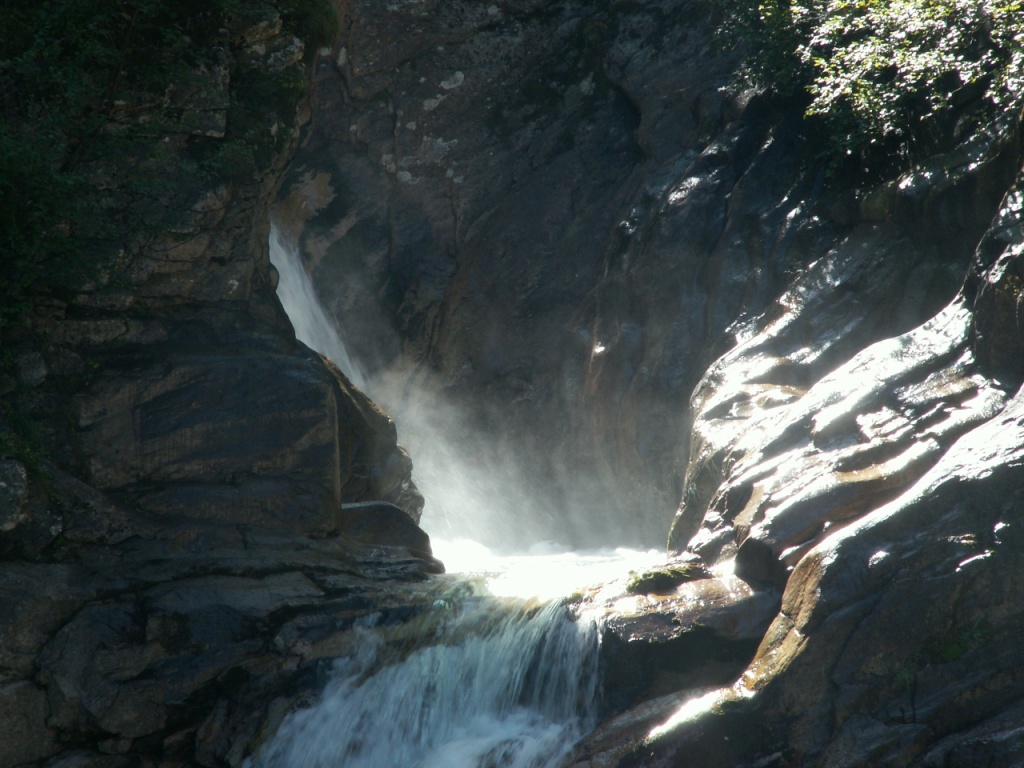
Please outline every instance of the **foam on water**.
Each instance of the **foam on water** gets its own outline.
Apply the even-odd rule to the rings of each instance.
[[[554,765],[593,724],[598,699],[597,630],[593,622],[573,619],[562,605],[466,598],[432,638],[425,638],[422,646],[402,657],[385,645],[382,633],[363,627],[359,654],[337,662],[332,677],[316,705],[289,716],[250,768],[385,768],[396,765],[405,768],[548,768]]]
[[[554,542],[547,541],[536,544],[525,552],[502,554],[470,539],[432,539],[432,548],[435,555],[444,562],[449,572],[486,576],[489,593],[497,596],[541,599],[546,600],[569,596],[581,589],[624,577],[630,572],[651,568],[664,560],[664,554],[654,550],[640,550],[625,548],[610,548],[586,550],[572,550]]]

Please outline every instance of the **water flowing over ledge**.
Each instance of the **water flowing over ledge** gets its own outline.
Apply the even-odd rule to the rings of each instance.
[[[574,620],[563,604],[500,600],[488,597],[459,595],[459,588],[434,603],[442,617],[431,634],[418,640],[414,649],[386,645],[382,634],[373,626],[360,627],[360,649],[353,657],[337,660],[326,689],[313,707],[292,714],[259,756],[251,768],[301,768],[407,766],[411,768],[475,768],[479,766],[505,766],[509,768],[544,768],[554,765],[595,722],[598,692],[598,633],[593,620]]]

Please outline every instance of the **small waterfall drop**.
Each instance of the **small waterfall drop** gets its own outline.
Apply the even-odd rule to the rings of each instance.
[[[311,348],[335,362],[354,384],[362,389],[366,389],[367,379],[365,371],[350,356],[333,321],[328,317],[317,297],[313,285],[296,249],[285,241],[285,237],[277,227],[272,224],[269,244],[271,261],[279,276],[277,294],[291,321],[298,339]]]
[[[371,628],[362,629],[362,650],[356,657],[340,660],[317,706],[293,714],[255,763],[255,768],[386,768],[394,765],[409,768],[547,768],[554,765],[593,723],[597,693],[597,633],[593,622],[571,620],[560,603],[506,605],[489,598],[468,600],[415,650],[403,658],[390,654]]]
[[[435,623],[425,628],[416,648],[388,646],[386,626],[361,626],[359,653],[336,662],[327,686],[314,706],[292,713],[249,766],[255,768],[552,768],[595,723],[600,692],[598,666],[599,632],[595,622],[558,599],[578,588],[614,578],[653,562],[657,554],[615,549],[576,554],[542,541],[528,553],[498,559],[489,547],[472,541],[485,525],[474,525],[465,512],[501,493],[502,484],[481,476],[480,467],[462,467],[463,452],[446,447],[445,419],[457,420],[458,415],[406,393],[397,408],[388,399],[398,387],[368,377],[350,357],[335,326],[322,309],[296,250],[273,228],[270,241],[271,259],[280,276],[278,294],[300,340],[330,358],[357,384],[395,414],[401,440],[419,463],[417,444],[423,445],[428,465],[427,484],[414,475],[428,501],[423,526],[434,535],[434,550],[450,569],[473,575],[434,602]],[[455,523],[446,515],[437,517],[445,539],[438,539],[429,522],[433,494],[447,495],[447,505],[459,508]],[[423,419],[416,410],[428,411],[434,419]]]

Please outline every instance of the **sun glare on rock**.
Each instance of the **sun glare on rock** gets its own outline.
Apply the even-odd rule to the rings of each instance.
[[[534,598],[545,600],[568,596],[577,591],[597,584],[627,577],[630,571],[648,569],[664,559],[664,554],[657,550],[639,550],[624,548],[613,548],[573,551],[554,542],[541,542],[522,552],[506,554],[498,553],[477,542],[465,539],[453,540],[436,539],[431,543],[434,554],[444,562],[449,573],[484,575],[490,594],[501,597]]]

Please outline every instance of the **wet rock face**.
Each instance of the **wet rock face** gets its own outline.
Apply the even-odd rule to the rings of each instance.
[[[1007,192],[979,244],[961,293],[934,317],[907,333],[867,345],[823,375],[813,373],[817,355],[841,352],[842,336],[823,346],[806,344],[829,304],[843,306],[843,270],[826,280],[813,263],[778,302],[787,312],[771,312],[755,322],[755,332],[716,362],[694,392],[694,449],[674,533],[690,552],[709,561],[735,558],[736,573],[763,594],[781,594],[781,608],[764,629],[759,648],[739,680],[707,695],[702,705],[659,711],[660,724],[641,719],[617,739],[581,746],[579,765],[674,765],[699,755],[701,765],[988,765],[1012,751],[1020,721],[1020,598],[1017,580],[1024,457],[1018,360],[998,354],[1020,342],[1014,326],[993,321],[1015,299],[1007,297],[1021,258],[1016,246],[1022,225],[1017,185]],[[800,285],[804,280],[818,280],[820,303]],[[875,310],[869,294],[858,294],[868,315]]]
[[[623,712],[607,723],[571,758],[581,765],[774,765],[939,764],[980,754],[1013,728],[1015,650],[1003,640],[1016,632],[1015,589],[1001,588],[1000,568],[1015,568],[1007,531],[1017,510],[1018,436],[992,437],[1004,417],[1011,433],[1022,378],[1020,195],[1012,189],[1021,161],[1020,132],[1012,119],[887,182],[854,189],[829,174],[792,105],[726,89],[736,61],[713,44],[706,5],[680,0],[651,3],[429,3],[389,6],[356,0],[348,5],[343,38],[318,64],[318,116],[283,187],[274,212],[297,241],[326,301],[356,339],[355,352],[374,370],[398,361],[426,362],[438,375],[436,387],[458,398],[495,435],[529,434],[526,469],[544,495],[586,515],[556,517],[553,538],[585,543],[598,530],[619,542],[659,542],[670,525],[670,548],[711,566],[731,560],[753,598],[726,606],[743,605],[745,641],[762,638],[756,654],[722,624],[709,635],[721,648],[736,640],[725,666],[697,673],[680,658],[702,642],[692,629],[721,608],[688,613],[693,591],[712,599],[724,588],[716,577],[672,585],[667,596],[639,597],[609,627],[607,662]],[[712,696],[720,713],[645,735],[685,700],[750,663],[743,681]],[[988,634],[982,614],[1000,616],[1003,629]]]
[[[1018,582],[1022,460],[1021,401],[1018,393],[998,416],[976,427],[951,445],[934,467],[901,496],[821,542],[800,561],[787,581],[780,610],[743,677],[719,696],[720,710],[670,728],[644,749],[634,748],[621,765],[673,765],[679,756],[710,749],[716,739],[746,738],[741,752],[711,753],[704,764],[727,766],[742,760],[772,758],[768,765],[888,765],[913,766],[1010,764],[1020,724],[1020,599]]]
[[[0,531],[11,531],[28,520],[28,515],[25,509],[28,492],[27,474],[24,466],[18,461],[11,459],[0,460],[0,510],[4,510],[0,519]]]
[[[332,51],[317,60],[317,115],[281,190],[274,214],[299,243],[319,290],[371,372],[425,361],[436,375],[432,383],[489,434],[511,444],[536,499],[521,504],[530,525],[551,528],[549,506],[569,509],[544,536],[584,544],[601,544],[601,530],[619,541],[661,546],[685,488],[690,510],[710,504],[716,480],[682,482],[693,451],[689,397],[719,355],[760,332],[756,319],[774,317],[780,336],[763,351],[779,359],[775,382],[801,391],[872,342],[910,330],[933,315],[957,292],[972,253],[1014,171],[1008,142],[967,144],[913,175],[859,194],[828,178],[826,161],[809,151],[806,130],[790,107],[757,95],[729,91],[736,56],[715,43],[709,6],[690,0],[649,3],[425,3],[393,7],[361,1],[347,5],[344,34]],[[672,545],[679,548],[697,531],[702,510],[677,523]],[[766,386],[765,398],[792,397]],[[788,323],[802,306],[802,323]]]
[[[342,519],[342,502],[384,498],[406,504],[414,516],[422,505],[409,483],[408,470],[388,478],[387,465],[396,448],[394,423],[334,369],[309,352],[258,351],[253,344],[242,355],[224,350],[147,349],[145,359],[134,359],[132,371],[106,370],[75,403],[82,450],[88,458],[88,478],[92,484],[152,514],[175,519],[183,517],[321,535],[337,532]]]
[[[12,334],[15,379],[8,388],[21,418],[38,422],[22,451],[52,457],[64,469],[126,505],[152,515],[252,525],[282,532],[325,535],[338,532],[342,504],[377,499],[400,505],[416,521],[423,503],[410,479],[408,456],[397,447],[394,423],[332,365],[299,344],[275,294],[276,276],[268,257],[269,205],[299,135],[290,117],[267,107],[280,148],[244,174],[221,169],[224,178],[195,177],[179,194],[194,196],[166,232],[151,235],[144,248],[105,255],[105,270],[75,294],[41,302],[29,329],[42,346]],[[302,73],[303,43],[284,30],[280,16],[264,8],[232,19],[231,41],[216,49],[224,67],[196,79],[195,88],[207,87],[224,95],[177,93],[192,110],[210,112],[209,120],[223,122],[230,88],[250,86],[239,73],[264,73],[267,78]],[[222,131],[170,125],[163,143],[169,169],[191,161],[189,138],[202,136],[202,150],[213,153],[233,146]],[[18,424],[0,424],[3,446],[18,444]]]
[[[47,306],[35,323],[48,346],[24,351],[0,387],[38,421],[52,462],[0,461],[0,726],[0,766],[237,765],[300,698],[322,684],[323,661],[352,651],[352,624],[383,606],[398,618],[416,616],[428,600],[407,585],[441,569],[413,521],[422,505],[389,419],[325,361],[296,344],[275,297],[266,248],[271,203],[368,367],[427,363],[441,388],[499,434],[530,449],[524,462],[547,509],[584,508],[585,517],[548,515],[558,540],[661,544],[675,510],[670,541],[697,578],[652,577],[606,602],[607,722],[570,758],[574,765],[986,765],[1020,746],[1020,604],[1022,232],[1019,188],[1003,197],[1021,163],[1016,129],[974,138],[930,166],[867,191],[828,180],[788,105],[723,90],[736,61],[713,45],[706,6],[693,0],[627,3],[538,1],[391,3],[347,2],[338,44],[316,60],[315,112],[277,196],[284,158],[262,178],[202,193],[178,240],[138,261],[126,279]],[[260,46],[270,67],[297,60],[294,42],[271,23],[238,44]],[[214,109],[190,130],[216,137],[225,117],[219,70],[200,100]],[[685,704],[711,686],[712,713]],[[735,558],[735,577],[711,568]]]
[[[441,568],[422,548],[413,555],[402,544],[386,545],[378,537],[314,540],[294,535],[276,536],[205,523],[154,523],[135,519],[130,541],[117,545],[84,545],[62,563],[4,563],[0,627],[6,642],[0,660],[0,712],[6,727],[0,766],[34,764],[56,755],[54,764],[87,759],[106,766],[117,754],[130,765],[142,760],[161,765],[239,765],[254,743],[268,734],[301,698],[322,683],[323,661],[352,651],[351,627],[361,617],[392,610],[408,618],[430,607],[432,600],[410,587],[399,593],[393,584],[420,580]]]

